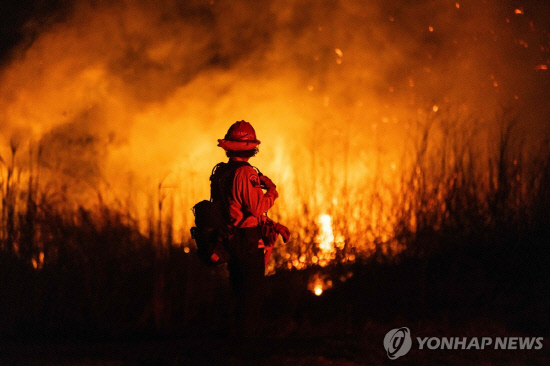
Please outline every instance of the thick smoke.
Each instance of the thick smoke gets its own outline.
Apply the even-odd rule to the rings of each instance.
[[[478,123],[482,132],[475,143],[487,144],[503,111],[512,110],[527,137],[548,134],[550,77],[542,65],[549,64],[548,6],[541,2],[518,3],[495,1],[357,1],[345,0],[323,1],[127,1],[78,1],[54,22],[30,22],[26,28],[35,38],[16,49],[2,71],[0,82],[0,115],[4,157],[12,140],[39,150],[41,173],[75,197],[75,204],[87,203],[99,190],[103,198],[127,207],[136,217],[143,217],[154,201],[164,197],[169,200],[178,225],[185,233],[191,219],[189,210],[193,203],[208,196],[208,176],[213,165],[226,158],[216,144],[233,121],[244,119],[253,123],[262,142],[260,155],[253,162],[280,184],[282,195],[276,216],[289,219],[306,211],[324,212],[339,203],[334,186],[350,195],[341,199],[352,200],[357,182],[383,180],[391,187],[393,177],[401,170],[404,154],[419,124],[444,112],[456,126]]]

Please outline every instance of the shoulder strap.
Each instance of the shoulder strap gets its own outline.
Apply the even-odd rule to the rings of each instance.
[[[263,175],[259,169],[257,167],[253,166],[251,167],[254,168],[258,174],[259,176]]]

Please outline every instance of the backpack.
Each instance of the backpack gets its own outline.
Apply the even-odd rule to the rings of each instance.
[[[230,256],[227,250],[227,245],[234,235],[233,231],[234,227],[230,224],[229,215],[229,200],[233,182],[236,171],[239,167],[250,165],[246,162],[236,161],[232,161],[228,163],[220,163],[215,166],[210,177],[211,185],[211,196],[210,200],[204,200],[196,204],[192,210],[195,217],[195,227],[191,227],[191,235],[197,246],[197,255],[202,262],[208,265],[217,265],[228,262]]]

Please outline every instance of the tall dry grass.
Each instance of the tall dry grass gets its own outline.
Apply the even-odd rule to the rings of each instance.
[[[460,282],[465,274],[478,273],[484,289],[495,296],[492,301],[506,303],[509,310],[522,307],[521,299],[513,304],[502,299],[508,293],[499,287],[505,280],[539,293],[549,281],[544,269],[548,262],[550,187],[550,146],[547,136],[528,141],[521,138],[521,125],[511,111],[502,112],[498,130],[490,131],[474,117],[451,110],[441,110],[436,113],[425,113],[413,122],[398,169],[392,169],[376,150],[364,173],[356,170],[362,160],[354,156],[349,133],[333,146],[334,152],[321,160],[313,140],[308,155],[296,163],[304,174],[295,178],[295,187],[299,200],[287,211],[274,209],[273,218],[287,220],[294,233],[290,243],[280,243],[273,257],[273,268],[280,270],[328,265],[328,271],[336,263],[418,263],[417,277],[419,302],[427,305],[434,294],[448,300],[444,281],[433,287],[433,275],[442,276],[451,283]],[[90,207],[72,207],[64,190],[43,178],[40,146],[32,146],[25,152],[15,140],[11,142],[8,155],[0,158],[0,192],[2,199],[0,226],[0,290],[3,295],[0,304],[0,321],[3,334],[39,334],[56,331],[60,334],[118,334],[131,331],[179,331],[183,329],[216,329],[230,313],[227,302],[230,297],[223,268],[212,269],[201,267],[191,251],[193,244],[189,237],[175,234],[178,200],[161,180],[150,199],[146,230],[123,204],[114,208],[105,203],[100,191]],[[331,214],[334,242],[328,252],[321,249],[319,213]],[[527,312],[543,309],[548,299],[542,295]],[[532,281],[527,285],[510,275],[510,271],[522,272]],[[475,313],[481,305],[473,302],[470,311]]]

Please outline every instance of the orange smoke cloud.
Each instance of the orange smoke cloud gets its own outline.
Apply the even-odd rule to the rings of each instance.
[[[474,137],[473,145],[485,146],[501,106],[512,104],[522,112],[525,133],[536,134],[543,128],[543,116],[548,116],[548,105],[541,103],[548,90],[548,75],[533,70],[550,56],[546,30],[539,20],[517,17],[507,24],[508,9],[498,1],[433,3],[425,1],[404,4],[383,2],[259,2],[243,0],[229,3],[219,1],[99,2],[78,1],[63,20],[34,30],[34,41],[16,48],[0,74],[0,113],[3,157],[14,138],[41,149],[40,166],[44,178],[68,190],[74,205],[89,205],[99,193],[111,204],[122,207],[143,222],[158,200],[164,200],[175,223],[176,237],[185,241],[193,219],[190,209],[194,203],[207,197],[209,169],[225,157],[216,144],[233,121],[244,119],[253,123],[262,142],[260,155],[251,162],[277,182],[282,194],[272,215],[289,223],[298,238],[306,238],[303,251],[319,245],[310,226],[322,213],[332,216],[333,237],[344,237],[341,243],[362,242],[363,253],[373,251],[375,238],[391,239],[396,218],[392,208],[401,202],[399,174],[412,166],[405,158],[420,125],[445,122],[430,138],[441,142],[450,129]],[[288,247],[283,260],[299,263],[302,254]],[[534,47],[525,48],[518,45],[519,38]],[[489,147],[479,147],[480,154],[488,154]],[[476,116],[477,126],[466,116]],[[312,248],[306,261],[316,256]],[[531,21],[535,30],[525,26]]]

